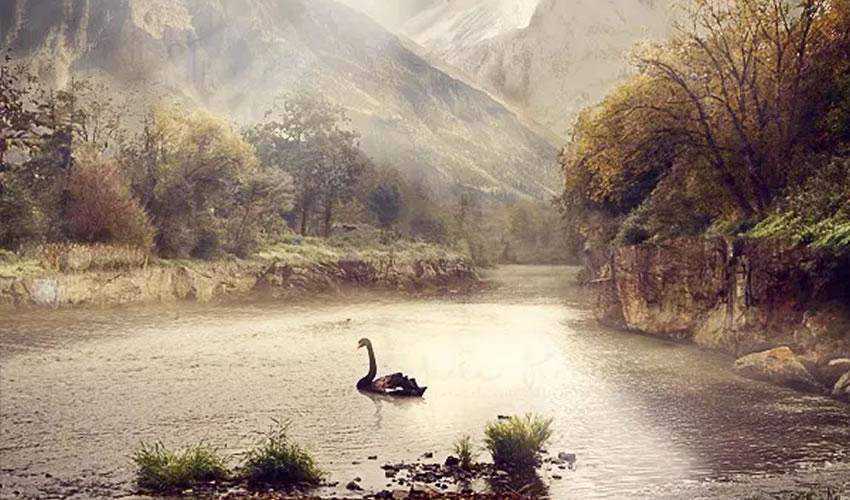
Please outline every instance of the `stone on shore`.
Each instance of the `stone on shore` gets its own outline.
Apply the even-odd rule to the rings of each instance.
[[[837,381],[832,391],[832,396],[840,400],[850,403],[850,370]]]
[[[844,374],[850,372],[850,358],[837,358],[829,361],[829,362],[818,367],[818,372],[817,374],[820,381],[828,387],[833,387]]]
[[[739,358],[735,363],[735,369],[740,375],[752,379],[801,390],[821,393],[822,389],[797,355],[788,346],[784,346],[766,351],[750,354]]]

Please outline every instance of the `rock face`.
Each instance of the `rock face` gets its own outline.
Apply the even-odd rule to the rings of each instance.
[[[754,240],[729,241],[719,238],[682,238],[673,241],[592,252],[587,257],[588,281],[597,292],[598,318],[608,324],[649,334],[678,339],[688,338],[700,346],[740,356],[784,346],[799,354],[791,365],[801,365],[809,374],[801,385],[810,386],[811,378],[830,388],[844,372],[842,358],[850,358],[850,258],[774,241]]]
[[[640,40],[662,38],[671,30],[670,11],[667,0],[455,0],[440,3],[409,20],[401,31],[430,51],[433,56],[444,60],[458,68],[479,85],[499,96],[513,107],[524,110],[533,118],[560,137],[565,137],[578,111],[598,101],[630,73],[629,52]]]
[[[518,117],[485,93],[435,68],[371,18],[333,0],[75,0],[42,2],[7,0],[0,2],[0,47],[30,61],[39,74],[61,86],[75,76],[96,77],[119,91],[132,92],[133,102],[176,100],[206,107],[239,123],[259,120],[280,94],[306,89],[319,92],[348,109],[353,127],[362,134],[362,147],[378,162],[396,165],[429,181],[435,188],[448,190],[459,183],[490,191],[545,199],[557,191],[556,146],[521,123]]]
[[[739,358],[735,363],[735,368],[738,373],[745,377],[775,384],[808,391],[818,391],[820,387],[801,361],[790,348],[784,346],[763,352],[755,353]]]

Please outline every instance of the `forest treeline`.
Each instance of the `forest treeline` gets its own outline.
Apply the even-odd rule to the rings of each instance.
[[[573,136],[561,156],[567,186],[560,200],[574,235],[588,248],[611,244],[625,245],[689,235],[712,234],[777,237],[836,250],[850,247],[850,3],[846,0],[696,0],[683,3],[674,32],[666,42],[642,45],[633,52],[636,74],[608,95],[602,104],[585,110],[578,119]]]
[[[509,261],[557,261],[566,258],[565,241],[551,229],[561,223],[554,208],[541,202],[501,199],[461,185],[437,193],[424,179],[402,176],[394,165],[376,165],[363,151],[344,109],[318,93],[302,92],[281,96],[258,123],[240,128],[206,111],[167,102],[131,111],[130,101],[93,79],[74,79],[61,90],[46,89],[25,65],[6,57],[0,73],[0,247],[20,252],[43,243],[100,243],[129,246],[167,258],[211,259],[229,256],[246,257],[292,233],[329,237],[364,226],[381,228],[382,238],[409,238],[457,248],[482,264]]]

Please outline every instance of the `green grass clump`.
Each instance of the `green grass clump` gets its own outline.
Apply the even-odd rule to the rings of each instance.
[[[277,422],[247,455],[242,468],[242,476],[251,484],[265,484],[294,485],[299,484],[316,485],[320,483],[324,476],[324,472],[319,469],[312,455],[296,443],[291,442],[287,435],[288,425]]]
[[[539,463],[540,452],[544,445],[552,437],[552,419],[542,417],[532,414],[527,414],[523,417],[513,416],[507,419],[488,423],[485,429],[485,445],[491,454],[494,462],[497,467],[516,470],[529,469],[536,467]]]
[[[477,457],[477,453],[471,438],[469,435],[464,435],[456,440],[454,444],[454,452],[458,458],[460,467],[467,470],[471,469],[474,462]]]
[[[131,458],[137,467],[136,476],[137,483],[142,489],[159,492],[168,491],[191,486],[200,482],[225,479],[229,476],[225,460],[216,449],[203,443],[186,448],[180,451],[171,451],[165,448],[162,443],[158,442],[153,444],[142,443],[140,447]]]

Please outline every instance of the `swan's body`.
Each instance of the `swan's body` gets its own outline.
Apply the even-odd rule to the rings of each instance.
[[[367,348],[369,360],[369,373],[357,382],[357,389],[363,391],[394,396],[422,397],[427,387],[420,387],[414,378],[410,378],[400,373],[396,373],[376,379],[377,367],[373,348],[369,339],[361,339],[358,344],[358,348],[365,347]]]

